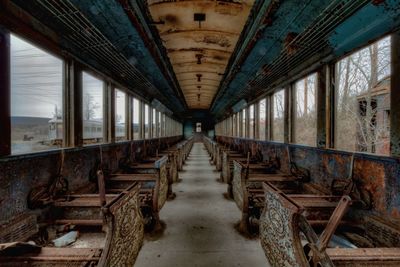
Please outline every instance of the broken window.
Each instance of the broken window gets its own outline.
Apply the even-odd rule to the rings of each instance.
[[[335,120],[335,147],[342,150],[357,151],[389,155],[390,151],[390,126],[388,116],[390,113],[390,84],[391,40],[389,36],[375,43],[342,59],[336,63],[336,91],[335,95],[336,99]]]
[[[11,154],[18,154],[47,150],[62,147],[64,138],[63,101],[63,61],[12,34],[10,35],[11,92]]]
[[[273,117],[272,124],[272,140],[275,141],[283,142],[284,140],[284,118],[285,96],[283,88],[279,91],[275,92],[272,96],[272,119]]]
[[[266,137],[266,99],[261,99],[263,100],[259,101],[259,123],[258,121],[259,138],[260,140],[264,140],[268,139]]]
[[[312,74],[305,78],[296,82],[294,88],[295,105],[294,106],[294,118],[293,122],[294,130],[293,138],[294,138],[293,142],[298,144],[302,144],[312,146],[316,146],[317,128],[317,117],[316,106],[317,96],[316,92],[317,74]]]
[[[92,144],[96,143],[103,142],[104,131],[103,122],[103,87],[104,85],[102,81],[87,73],[83,71],[82,76],[82,109],[83,137],[83,144]]]

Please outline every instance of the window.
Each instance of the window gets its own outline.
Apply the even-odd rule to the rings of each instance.
[[[96,143],[103,142],[104,131],[103,130],[103,88],[104,85],[102,81],[83,71],[82,76],[82,108],[83,136],[83,144],[91,144]]]
[[[260,140],[264,140],[268,139],[266,137],[266,99],[264,99],[259,102],[259,124],[258,122],[259,128],[259,138]]]
[[[313,74],[305,78],[296,82],[294,88],[294,98],[295,96],[294,104],[294,117],[293,124],[294,128],[293,141],[295,143],[308,145],[312,146],[316,146],[317,130],[317,117],[316,106],[317,96],[316,92],[317,74]]]
[[[136,140],[140,139],[140,103],[138,99],[134,98],[133,99],[133,126],[132,124],[133,130],[133,139]]]
[[[241,133],[240,128],[241,126],[240,119],[241,121],[240,117],[240,113],[238,113],[240,112],[236,113],[236,122],[237,120],[236,125],[237,129],[236,127],[236,134],[237,132],[236,136],[239,137],[240,137],[240,131]]]
[[[255,114],[254,105],[251,105],[249,108],[249,138],[254,139],[255,135]]]
[[[149,131],[150,133],[149,125],[150,127],[149,122],[149,111],[150,113],[149,107],[146,103],[144,106],[144,137],[145,139],[149,139],[150,138]]]
[[[236,122],[237,124],[236,114],[233,114],[232,117],[232,128],[233,126],[232,131],[232,135],[233,137],[237,136],[236,129],[237,129]]]
[[[126,140],[126,94],[122,91],[118,89],[115,89],[115,136],[117,141],[124,140]]]
[[[162,117],[162,137],[163,137],[167,136],[166,131],[166,116],[163,112]]]
[[[390,37],[387,37],[341,60],[336,63],[336,90],[335,95],[336,99],[335,116],[335,147],[342,150],[357,151],[389,155],[390,151],[390,125],[387,118],[390,113],[390,83],[391,41]]]
[[[156,122],[157,122],[156,118],[157,120],[156,115],[156,111],[153,107],[151,110],[152,110],[152,132],[151,130],[152,134],[152,138],[156,138],[157,137],[157,133],[156,131],[157,127]]]
[[[63,145],[64,135],[63,106],[63,61],[55,57],[35,46],[11,34],[10,38],[11,52],[10,50],[11,76],[11,154],[17,154],[40,151],[58,148]]]
[[[242,126],[241,137],[246,137],[246,109],[243,109],[242,112],[242,124],[241,124]]]
[[[283,89],[273,94],[272,99],[272,119],[273,117],[272,125],[272,140],[282,142],[284,141],[284,118],[285,96],[284,91]]]
[[[157,112],[157,137],[162,137],[161,130],[161,114],[162,114],[161,112]]]

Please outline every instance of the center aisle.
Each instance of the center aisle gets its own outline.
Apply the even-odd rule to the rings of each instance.
[[[210,165],[208,153],[202,143],[195,143],[184,167],[184,171],[179,173],[182,182],[174,185],[173,189],[177,196],[175,200],[166,203],[160,214],[160,218],[167,224],[166,229],[162,237],[155,241],[146,241],[139,254],[135,267],[174,267],[205,266],[209,267],[218,266],[228,267],[233,266],[245,266],[260,267],[268,265],[260,244],[259,240],[248,240],[238,234],[234,228],[234,224],[240,219],[240,213],[234,202],[224,199],[223,194],[226,190],[226,185],[216,181],[220,173],[215,171],[215,166]]]

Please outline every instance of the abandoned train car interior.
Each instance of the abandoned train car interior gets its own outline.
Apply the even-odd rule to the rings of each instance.
[[[232,266],[311,267],[347,267],[400,266],[400,0],[55,0],[0,0],[0,267],[47,266],[227,267]]]

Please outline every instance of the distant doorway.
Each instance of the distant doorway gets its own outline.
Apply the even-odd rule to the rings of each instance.
[[[196,125],[196,131],[197,133],[201,133],[202,131],[201,123],[199,122],[197,122]]]

